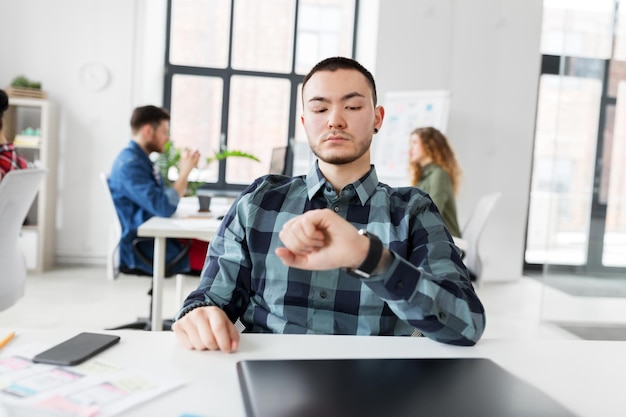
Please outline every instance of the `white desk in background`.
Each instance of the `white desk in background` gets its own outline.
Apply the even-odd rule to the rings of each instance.
[[[182,379],[186,383],[178,388],[120,414],[121,417],[160,416],[177,417],[185,413],[206,417],[246,417],[236,370],[236,362],[246,359],[292,359],[478,357],[489,358],[510,372],[538,388],[581,417],[624,417],[623,393],[626,370],[626,342],[570,340],[512,340],[482,339],[475,347],[459,347],[442,344],[425,338],[395,337],[242,334],[239,351],[229,354],[212,351],[190,351],[181,346],[172,332],[141,332],[130,330],[108,331],[121,337],[121,342],[92,359],[118,365],[129,370],[151,372],[163,378]],[[35,342],[57,343],[85,329],[64,330],[17,330],[15,339],[7,346],[13,348]],[[8,329],[0,329],[0,334],[6,334]],[[0,350],[0,357],[6,351]]]
[[[453,236],[453,240],[456,246],[463,251],[466,252],[469,246],[469,242],[466,240],[465,239]]]
[[[225,213],[229,207],[229,200],[225,199],[221,202],[214,198],[211,207],[211,213],[198,213],[198,205],[197,198],[192,197],[182,199],[175,215],[169,218],[153,217],[141,225],[138,229],[138,237],[155,237],[153,265],[152,316],[151,328],[153,331],[162,330],[163,326],[162,308],[163,286],[163,281],[165,274],[165,251],[167,238],[195,239],[209,241],[216,233],[221,223],[216,217]]]

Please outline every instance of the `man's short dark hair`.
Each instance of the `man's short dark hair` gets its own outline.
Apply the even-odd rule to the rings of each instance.
[[[130,124],[133,134],[137,133],[142,127],[148,124],[156,128],[163,120],[170,121],[170,114],[166,109],[151,105],[145,106],[135,108],[131,117]]]
[[[377,104],[377,96],[376,87],[373,75],[363,66],[360,63],[353,59],[345,57],[331,57],[323,60],[314,66],[304,78],[302,86],[303,90],[306,84],[315,73],[321,71],[335,71],[339,69],[353,69],[358,71],[364,75],[370,84],[372,91],[373,103],[375,107]]]

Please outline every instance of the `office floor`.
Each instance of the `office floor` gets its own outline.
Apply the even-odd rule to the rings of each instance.
[[[61,327],[97,330],[133,321],[139,316],[147,317],[149,306],[148,291],[150,287],[150,278],[124,275],[113,281],[106,280],[104,267],[61,267],[42,274],[28,274],[26,294],[16,305],[0,313],[0,327],[25,328],[48,328]],[[575,334],[554,323],[575,327],[591,327],[595,329],[610,326],[611,330],[589,338],[615,338],[613,327],[625,326],[626,320],[626,298],[577,297],[544,285],[540,280],[524,277],[513,283],[484,283],[477,291],[487,311],[487,326],[484,337],[493,338],[503,338],[574,339],[587,336],[583,333]],[[166,316],[172,316],[177,310],[174,293],[174,279],[166,279],[164,288],[163,311]],[[198,284],[194,278],[187,281],[186,290],[190,291]]]

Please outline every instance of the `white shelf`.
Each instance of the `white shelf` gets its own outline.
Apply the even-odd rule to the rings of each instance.
[[[30,271],[41,272],[51,268],[55,263],[55,236],[57,165],[57,133],[58,127],[56,106],[50,101],[46,99],[22,98],[9,97],[9,109],[5,112],[4,133],[9,141],[16,140],[15,146],[26,159],[40,167],[49,171],[27,216],[20,238],[20,244],[27,262],[27,267]],[[18,134],[29,127],[40,131],[40,136],[24,136]]]

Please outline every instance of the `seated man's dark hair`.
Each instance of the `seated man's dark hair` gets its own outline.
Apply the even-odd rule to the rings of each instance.
[[[142,127],[148,124],[156,128],[163,120],[170,121],[170,115],[167,110],[153,105],[144,106],[135,108],[131,117],[130,124],[133,134],[137,133]]]

